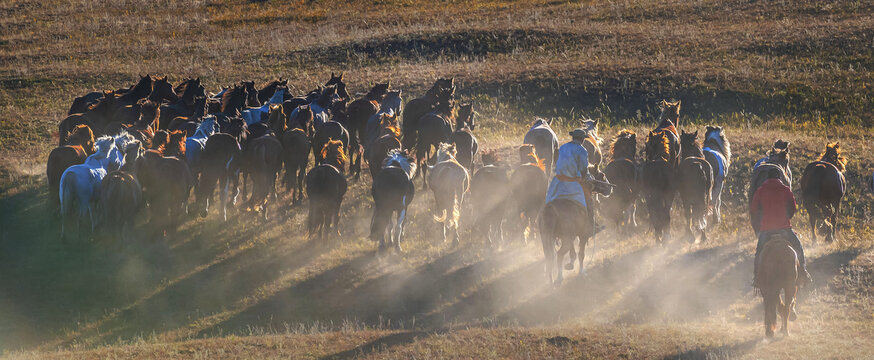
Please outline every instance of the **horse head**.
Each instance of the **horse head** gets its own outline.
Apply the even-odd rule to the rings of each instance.
[[[417,167],[415,159],[409,152],[410,151],[397,148],[389,151],[386,156],[385,160],[383,161],[382,168],[385,168],[391,166],[395,166],[403,169],[409,178],[412,179],[415,175]]]
[[[323,159],[323,163],[331,165],[337,168],[342,173],[344,172],[345,164],[349,161],[343,149],[343,145],[342,141],[330,139],[323,147],[321,151],[321,155]]]
[[[370,100],[380,101],[385,98],[390,88],[390,80],[385,83],[377,83],[372,86],[371,90],[367,93],[366,98]]]
[[[661,111],[660,120],[668,120],[672,122],[675,127],[679,127],[679,118],[681,103],[680,99],[674,102],[668,102],[667,100],[663,100],[660,104]]]
[[[454,161],[456,156],[457,152],[456,148],[454,144],[446,143],[440,143],[437,151],[436,156],[437,162],[450,161]]]
[[[646,144],[645,149],[647,161],[654,161],[660,159],[667,162],[671,162],[670,147],[670,139],[667,134],[667,130],[661,130],[657,131],[650,131],[646,139]]]
[[[220,111],[226,114],[230,114],[236,111],[240,111],[246,106],[247,96],[245,88],[235,84],[234,86],[225,91],[221,98],[221,106]]]
[[[401,130],[397,121],[397,114],[381,113],[379,119],[379,124],[381,130],[379,136],[390,134],[399,139],[401,135]]]
[[[254,81],[242,81],[242,87],[244,90],[246,97],[246,105],[250,107],[260,107],[261,105],[258,99],[258,92],[255,88],[255,84]]]
[[[95,152],[94,136],[93,132],[88,125],[80,124],[75,127],[67,136],[68,144],[73,145],[77,145],[82,146],[83,150],[89,155]]]
[[[277,136],[283,133],[287,130],[286,118],[281,104],[269,104],[268,123],[271,130]]]
[[[622,129],[615,137],[610,146],[611,158],[615,160],[624,158],[629,160],[634,161],[636,153],[636,133],[627,129]]]
[[[692,156],[697,157],[703,157],[703,154],[700,142],[699,143],[698,136],[699,132],[697,130],[694,132],[687,132],[683,129],[680,136],[680,140],[681,156],[683,158]]]
[[[95,140],[95,146],[96,150],[95,154],[102,158],[107,157],[112,150],[115,149],[115,138],[108,136],[103,136]]]
[[[828,162],[835,166],[839,171],[844,172],[847,160],[842,154],[840,147],[840,142],[833,143],[828,143],[826,146],[826,150],[821,154],[820,161]]]
[[[169,134],[167,143],[159,150],[164,156],[171,156],[184,157],[186,149],[186,136],[184,132],[180,130],[174,131],[169,133]]]
[[[333,73],[332,71],[330,79],[325,83],[325,87],[326,86],[336,85],[343,82],[344,73],[341,72],[339,75],[335,75],[334,71]]]
[[[152,92],[149,96],[149,99],[159,103],[163,100],[167,100],[173,102],[180,100],[174,89],[172,85],[168,80],[167,76],[163,76],[165,77],[156,78],[152,86]]]
[[[475,114],[472,103],[471,103],[461,105],[458,112],[458,116],[456,120],[456,130],[458,130],[466,127],[473,131],[475,128]]]
[[[724,129],[720,126],[707,126],[705,132],[703,145],[718,151],[725,157],[726,162],[730,163],[731,151],[730,143],[724,133]]]
[[[287,127],[290,128],[298,128],[306,132],[308,136],[312,137],[313,133],[313,129],[314,115],[309,105],[299,105],[294,113],[293,117],[288,120]]]

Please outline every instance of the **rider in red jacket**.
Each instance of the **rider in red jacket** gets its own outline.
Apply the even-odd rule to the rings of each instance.
[[[756,191],[750,204],[750,214],[752,225],[758,236],[754,269],[754,285],[757,285],[755,278],[759,262],[759,254],[765,243],[776,233],[783,233],[798,256],[799,266],[799,279],[802,283],[812,281],[807,271],[804,253],[800,241],[792,229],[790,220],[796,211],[796,202],[793,194],[788,186],[784,185],[780,179],[781,175],[779,169],[771,169],[768,173],[768,178]]]

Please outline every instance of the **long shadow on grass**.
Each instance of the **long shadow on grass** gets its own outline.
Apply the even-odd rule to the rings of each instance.
[[[697,348],[684,351],[671,355],[665,356],[663,360],[712,359],[729,359],[739,357],[754,350],[759,342],[758,338],[746,341],[714,347],[702,348]]]

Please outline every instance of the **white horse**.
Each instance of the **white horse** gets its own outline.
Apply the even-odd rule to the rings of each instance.
[[[79,225],[81,218],[87,214],[91,222],[92,233],[95,226],[94,214],[95,210],[95,202],[101,182],[107,173],[107,168],[114,165],[120,168],[123,164],[123,154],[121,154],[121,164],[119,164],[117,156],[113,151],[118,152],[115,145],[115,138],[104,136],[94,141],[97,151],[86,159],[85,163],[72,166],[65,170],[61,178],[60,184],[61,240],[65,235],[65,224],[69,216],[75,215],[77,239],[79,234]]]

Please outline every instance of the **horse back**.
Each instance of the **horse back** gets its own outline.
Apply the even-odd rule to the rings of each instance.
[[[790,287],[795,286],[798,277],[797,268],[798,261],[796,252],[785,238],[773,238],[766,242],[761,251],[758,277],[760,286],[764,292],[768,290],[777,290]]]
[[[546,204],[540,216],[540,224],[542,231],[546,230],[556,238],[565,241],[573,241],[577,235],[588,233],[587,229],[591,227],[590,220],[586,212],[586,208],[579,204],[573,200],[563,198],[559,198]],[[584,244],[585,240],[581,237],[581,244]],[[549,229],[542,229],[545,227]]]
[[[315,166],[306,176],[306,187],[307,195],[314,201],[341,200],[347,189],[347,185],[345,177],[334,166],[326,164]]]
[[[388,166],[378,171],[374,176],[371,191],[376,206],[380,208],[384,207],[393,210],[400,210],[411,203],[415,195],[415,187],[413,183],[402,168],[394,166]]]
[[[436,192],[446,192],[460,190],[462,193],[467,191],[469,187],[470,179],[468,172],[461,164],[454,160],[443,161],[436,164],[428,173],[428,183],[432,190]]]
[[[806,167],[802,175],[801,184],[803,197],[806,202],[820,202],[830,204],[834,204],[840,201],[844,194],[845,190],[845,179],[842,173],[833,165],[826,162],[818,161],[810,164]]]
[[[649,161],[644,163],[641,173],[641,181],[642,187],[646,192],[651,194],[656,193],[666,193],[674,190],[674,186],[672,182],[673,173],[674,173],[672,165],[665,161],[659,160]]]

